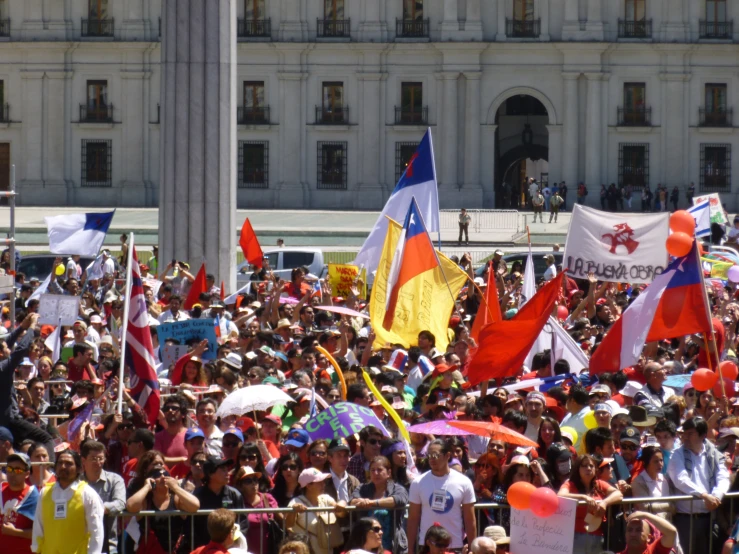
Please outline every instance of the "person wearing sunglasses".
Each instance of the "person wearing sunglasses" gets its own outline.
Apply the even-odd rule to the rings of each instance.
[[[189,471],[187,475],[180,480],[180,486],[188,492],[192,493],[196,489],[204,485],[204,465],[207,458],[206,454],[201,451],[194,454],[189,461]]]
[[[279,507],[287,507],[290,501],[302,493],[298,478],[304,467],[303,462],[297,454],[291,452],[280,457],[275,465],[274,486],[271,492]]]
[[[265,509],[278,507],[277,502],[271,494],[260,492],[260,483],[263,476],[261,472],[256,472],[249,466],[243,466],[237,470],[234,476],[235,485],[243,495],[245,508]],[[269,519],[275,519],[282,520],[282,514],[256,513],[249,513],[248,518],[249,525],[246,537],[249,550],[252,554],[267,554],[270,550],[270,540],[274,539],[270,533]]]
[[[360,431],[359,436],[360,439],[359,444],[360,448],[358,452],[351,457],[347,471],[352,475],[358,479],[360,483],[366,483],[369,479],[369,462],[381,454],[381,443],[383,436],[380,430],[372,426],[367,426]]]
[[[4,513],[0,513],[0,521],[3,526],[2,537],[4,552],[31,552],[31,536],[34,517],[39,496],[38,490],[32,485],[25,483],[30,475],[31,463],[29,457],[22,453],[15,453],[8,456],[5,471],[7,482],[2,483],[0,491],[0,506],[6,506],[10,508]]]
[[[170,467],[178,463],[188,461],[188,451],[185,447],[186,421],[188,404],[185,398],[180,395],[176,395],[165,398],[162,410],[167,424],[166,428],[156,433],[154,449],[164,454],[165,458],[165,463]]]
[[[269,492],[273,488],[273,484],[270,478],[264,463],[264,459],[261,451],[258,445],[254,442],[247,442],[243,444],[238,453],[237,460],[237,469],[243,467],[249,467],[255,472],[259,474],[259,491],[263,493]]]
[[[173,477],[180,479],[185,477],[191,472],[191,461],[194,455],[198,453],[204,453],[205,434],[198,428],[194,427],[186,430],[184,440],[184,444],[187,455],[186,460],[178,463],[171,467],[170,472]]]
[[[383,530],[381,525],[376,519],[369,517],[362,517],[353,526],[348,540],[345,547],[347,554],[358,554],[358,552],[369,552],[373,554],[383,554],[382,544]]]

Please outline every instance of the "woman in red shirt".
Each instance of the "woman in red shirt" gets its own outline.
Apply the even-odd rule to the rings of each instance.
[[[619,491],[608,483],[596,478],[596,470],[599,464],[593,456],[587,454],[577,458],[573,465],[569,480],[564,483],[560,489],[559,496],[578,501],[585,501],[586,505],[578,505],[576,510],[575,535],[573,554],[586,554],[602,550],[603,529],[602,524],[606,518],[608,506],[620,502],[623,497]],[[589,513],[597,519],[586,525],[586,517]]]

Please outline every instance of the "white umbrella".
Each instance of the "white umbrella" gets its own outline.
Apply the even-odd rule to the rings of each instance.
[[[275,386],[269,385],[252,385],[238,390],[228,395],[216,412],[218,417],[226,417],[232,415],[240,416],[246,413],[256,411],[263,411],[276,405],[283,405],[294,401],[290,396]]]

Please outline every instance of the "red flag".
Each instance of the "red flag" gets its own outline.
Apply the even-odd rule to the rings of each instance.
[[[184,304],[184,308],[188,310],[192,309],[193,305],[199,302],[199,295],[208,291],[206,281],[206,268],[205,263],[203,263],[195,278]]]
[[[553,307],[558,297],[563,281],[559,278],[555,278],[546,283],[524,306],[512,319],[494,322],[484,327],[480,333],[479,348],[468,369],[467,377],[471,387],[485,380],[516,375],[552,312]]]
[[[220,298],[222,302],[225,301],[226,296],[225,291],[225,283],[222,279],[220,290]]]
[[[488,283],[483,302],[479,307],[470,334],[470,336],[477,342],[481,331],[488,324],[502,321],[496,281],[491,261],[489,262],[488,279]]]
[[[242,227],[239,243],[240,245],[246,260],[251,264],[259,268],[262,268],[263,262],[263,252],[248,218],[247,218]]]

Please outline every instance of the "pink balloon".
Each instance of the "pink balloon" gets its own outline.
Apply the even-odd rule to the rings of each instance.
[[[547,518],[551,516],[557,511],[559,504],[559,498],[553,490],[545,487],[538,488],[532,495],[530,502],[530,510],[538,517],[543,518]]]
[[[560,305],[557,309],[557,316],[559,320],[564,321],[568,317],[569,313],[567,307]]]

